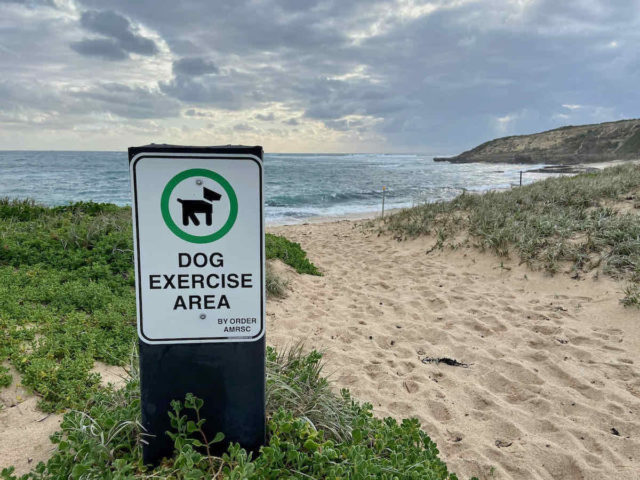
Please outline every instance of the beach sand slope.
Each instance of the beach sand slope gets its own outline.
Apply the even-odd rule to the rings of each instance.
[[[49,437],[58,430],[62,419],[62,415],[44,413],[37,406],[38,398],[20,385],[20,374],[11,366],[5,365],[9,368],[13,378],[12,384],[8,388],[0,389],[0,469],[12,466],[16,468],[15,474],[21,475],[30,471],[41,461],[45,461],[52,455],[56,447],[50,442]]]
[[[50,441],[50,436],[59,431],[63,415],[45,413],[37,407],[39,397],[21,385],[21,376],[14,367],[6,364],[13,378],[12,384],[7,389],[0,389],[0,469],[12,466],[16,468],[14,474],[23,475],[34,469],[39,462],[46,462],[55,451],[56,446]],[[110,383],[117,389],[123,387],[128,376],[127,372],[123,367],[107,365],[101,362],[95,362],[93,371],[101,375],[101,385],[106,386]]]
[[[481,479],[640,479],[640,311],[625,308],[619,303],[624,285],[606,277],[590,275],[577,280],[564,273],[553,277],[471,248],[428,252],[436,242],[428,237],[402,242],[361,229],[356,222],[342,222],[275,227],[268,229],[300,243],[312,261],[324,272],[323,278],[296,274],[280,263],[277,268],[290,279],[291,290],[284,300],[269,300],[267,342],[280,348],[302,340],[308,348],[324,349],[327,369],[338,388],[346,387],[361,401],[371,402],[377,415],[418,418],[439,448],[443,459],[462,479],[475,474]],[[466,368],[422,361],[426,358],[448,357],[470,365]]]

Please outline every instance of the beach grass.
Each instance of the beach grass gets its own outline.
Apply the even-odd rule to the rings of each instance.
[[[131,215],[131,209],[110,204],[82,203],[49,208],[28,200],[0,199],[0,388],[11,383],[11,374],[4,362],[10,362],[21,375],[22,384],[38,395],[40,408],[48,412],[80,407],[98,387],[100,379],[92,370],[95,360],[111,365],[126,364],[136,337],[136,324]],[[298,271],[317,274],[317,269],[308,259],[299,245],[274,235],[267,235],[265,242],[270,258],[278,258]],[[267,267],[267,295],[283,296],[288,283]]]
[[[334,395],[330,382],[323,375],[322,355],[316,351],[305,354],[301,343],[279,352],[269,347],[266,360],[267,370],[267,414],[272,416],[281,408],[297,417],[302,418],[316,430],[324,431],[326,437],[338,442],[348,440],[351,436],[352,424],[355,418],[355,414],[349,402],[345,402],[345,397]]]
[[[234,444],[220,457],[210,455],[208,446],[223,440],[223,433],[207,439],[199,412],[204,402],[188,393],[184,400],[173,401],[169,414],[173,429],[169,433],[174,443],[174,454],[154,469],[143,465],[141,443],[146,441],[140,418],[139,377],[135,369],[136,359],[132,361],[131,377],[122,389],[105,388],[95,392],[81,410],[74,410],[65,414],[59,431],[51,437],[56,449],[48,462],[38,464],[33,471],[20,478],[35,480],[68,478],[137,479],[163,478],[184,479],[271,479],[290,478],[411,479],[456,480],[439,457],[437,448],[415,419],[398,422],[391,418],[380,419],[373,416],[371,404],[360,404],[352,399],[346,389],[335,395],[327,379],[322,376],[322,355],[315,351],[305,353],[299,345],[279,354],[271,348],[267,353],[267,387],[268,441],[256,457]],[[12,468],[6,468],[0,475],[4,480],[17,480]]]
[[[452,201],[429,203],[402,210],[381,220],[373,220],[368,225],[401,240],[422,235],[434,235],[438,248],[469,244],[502,257],[514,256],[533,268],[541,268],[553,274],[568,267],[576,278],[587,272],[595,270],[630,283],[622,300],[625,305],[638,305],[638,285],[640,281],[640,164],[625,164],[594,173],[587,173],[569,177],[552,178],[509,190],[475,194],[463,193]],[[623,203],[630,208],[620,208]]]
[[[285,296],[288,288],[289,284],[288,280],[279,275],[275,273],[271,267],[267,264],[265,279],[267,295],[269,297],[281,298]]]
[[[640,283],[636,282],[637,283],[630,283],[626,288],[624,292],[626,296],[620,301],[626,306],[640,308]]]

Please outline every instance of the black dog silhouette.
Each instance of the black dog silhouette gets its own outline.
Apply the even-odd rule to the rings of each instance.
[[[190,221],[196,226],[200,226],[200,221],[196,214],[201,213],[205,213],[205,222],[208,227],[212,225],[213,205],[211,202],[221,200],[221,195],[203,186],[203,196],[206,200],[190,200],[176,199],[182,206],[182,222],[184,226],[188,226]]]

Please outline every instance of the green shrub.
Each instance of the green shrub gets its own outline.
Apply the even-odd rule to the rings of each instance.
[[[30,201],[2,200],[0,204],[0,360],[9,359],[21,374],[23,384],[39,394],[39,406],[46,411],[55,411],[70,407],[80,407],[97,390],[99,376],[90,372],[95,360],[117,365],[127,362],[135,336],[135,299],[133,287],[131,209],[108,204],[78,203],[61,207],[47,208]]]
[[[22,383],[36,392],[40,398],[39,407],[48,412],[80,407],[99,387],[98,377],[90,372],[95,360],[114,365],[127,363],[136,335],[136,321],[132,240],[131,209],[110,204],[83,202],[48,209],[31,201],[0,199],[0,363],[8,359],[22,375]],[[317,272],[300,246],[281,237],[268,235],[266,241],[269,252],[301,271]],[[270,295],[283,295],[287,283],[267,269],[267,290]],[[10,376],[0,369],[0,388],[10,380]]]
[[[34,219],[42,215],[47,212],[46,207],[36,204],[36,202],[30,199],[21,200],[15,199],[11,199],[4,197],[6,198],[0,198],[0,219],[14,219],[20,221],[25,221]]]
[[[174,455],[152,471],[143,465],[141,451],[145,436],[140,421],[139,383],[136,375],[120,390],[106,389],[95,393],[83,411],[72,411],[64,415],[60,431],[51,437],[57,449],[47,463],[39,463],[33,471],[21,478],[37,480],[68,478],[120,479],[141,478],[207,479],[211,478],[244,480],[316,478],[331,479],[410,479],[453,480],[457,478],[438,457],[438,449],[414,418],[397,423],[393,418],[378,419],[373,416],[371,404],[361,405],[351,399],[345,390],[340,397],[333,394],[326,379],[321,377],[321,355],[316,352],[305,354],[297,347],[280,355],[270,348],[267,361],[268,421],[268,441],[255,458],[233,443],[221,458],[208,455],[208,445],[224,440],[222,433],[208,439],[201,428],[207,420],[200,417],[201,400],[188,393],[183,402],[175,400],[169,413],[173,430],[169,434],[175,446]],[[342,417],[338,424],[347,427],[339,436],[320,427],[335,425],[335,415]],[[282,391],[287,385],[302,401],[291,410],[293,396]],[[15,480],[13,468],[2,470],[1,478]],[[323,407],[318,409],[317,404],[336,407],[334,413]]]
[[[321,275],[320,270],[307,259],[305,251],[301,248],[300,244],[290,241],[284,237],[266,233],[265,238],[265,251],[267,259],[279,259],[288,265],[292,267],[299,273],[303,273],[313,275]]]
[[[4,366],[0,365],[0,388],[2,388],[10,386],[12,381],[12,375],[8,372],[10,372],[8,368]]]
[[[101,213],[116,213],[123,209],[123,208],[111,203],[98,203],[90,201],[88,202],[77,202],[66,205],[51,208],[51,213],[68,212],[81,213],[92,216],[95,216]],[[127,209],[130,213],[130,209]]]

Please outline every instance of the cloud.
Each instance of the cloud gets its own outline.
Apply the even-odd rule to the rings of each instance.
[[[518,116],[517,114],[506,114],[508,115],[501,116],[496,118],[497,130],[500,134],[504,134],[509,131],[512,124],[517,120]]]
[[[0,0],[0,4],[5,3],[12,4],[10,3],[22,5],[29,8],[35,8],[43,6],[50,7],[56,7],[54,0]]]
[[[45,8],[43,2],[4,2],[0,25],[0,70],[12,87],[0,97],[15,132],[20,119],[44,119],[74,128],[95,126],[116,147],[121,141],[103,122],[116,120],[138,132],[156,131],[193,141],[210,138],[210,132],[198,137],[199,119],[210,115],[222,142],[231,141],[238,125],[252,127],[266,145],[283,145],[295,151],[311,148],[350,150],[369,149],[372,142],[390,150],[455,153],[505,132],[513,134],[541,131],[568,123],[577,124],[638,115],[640,98],[636,95],[640,56],[634,46],[640,38],[640,18],[628,13],[637,10],[638,0],[557,1],[467,0],[325,0],[311,4],[294,0],[237,0],[233,2],[194,0],[110,0],[57,1],[57,8]],[[25,127],[21,139],[37,142],[39,137]],[[189,122],[190,131],[182,131],[178,122]],[[68,55],[70,46],[78,55]]]
[[[199,76],[218,73],[219,69],[212,61],[201,57],[185,57],[187,58],[182,58],[173,62],[173,71],[175,75]]]
[[[213,115],[209,112],[205,112],[190,108],[183,112],[185,116],[190,117],[210,117]]]
[[[259,113],[255,115],[255,118],[262,121],[271,121],[275,120],[275,114],[272,112],[268,113],[270,114],[263,114]]]
[[[167,97],[160,92],[143,87],[134,87],[119,83],[104,83],[85,90],[71,92],[71,96],[86,103],[85,108],[90,111],[101,112],[108,112],[123,118],[138,119],[158,119],[176,117],[180,114],[180,103],[174,99]]]
[[[172,97],[190,105],[205,104],[233,110],[241,109],[242,104],[242,97],[238,96],[235,92],[240,90],[227,85],[227,83],[219,83],[204,81],[197,78],[191,78],[180,75],[171,80],[159,82],[160,90],[166,95]]]
[[[234,131],[245,132],[253,131],[255,129],[246,123],[241,123],[233,126]]]
[[[158,47],[154,41],[139,34],[127,18],[113,11],[106,11],[90,10],[82,13],[79,23],[88,31],[102,35],[107,38],[84,39],[70,44],[73,50],[83,55],[96,56],[110,60],[122,60],[129,57],[129,52],[145,56],[155,55],[158,51]]]
[[[72,43],[71,48],[78,53],[83,55],[99,57],[108,60],[123,60],[129,58],[128,53],[119,46],[114,40],[108,39],[99,39],[86,39]]]
[[[367,124],[361,119],[342,119],[338,120],[331,120],[324,122],[326,126],[333,129],[341,131],[357,130],[361,128]]]

